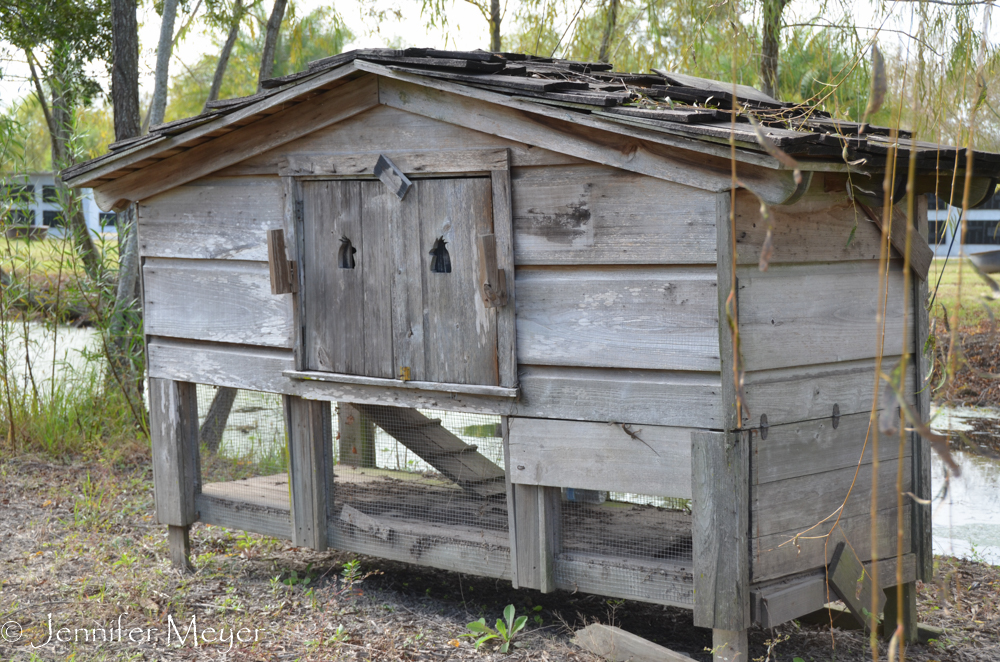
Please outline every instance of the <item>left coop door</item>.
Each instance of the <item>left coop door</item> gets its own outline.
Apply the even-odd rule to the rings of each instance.
[[[303,208],[303,310],[305,318],[303,345],[306,369],[336,373],[394,378],[391,325],[391,286],[393,251],[391,240],[391,222],[384,210],[376,208],[383,200],[377,188],[382,183],[367,181],[305,181],[302,186]]]
[[[378,180],[308,180],[302,182],[303,356],[305,370],[394,379],[403,374],[415,381],[498,386],[496,309],[485,307],[479,288],[480,246],[477,237],[493,232],[491,179],[480,177],[417,179],[402,201]]]

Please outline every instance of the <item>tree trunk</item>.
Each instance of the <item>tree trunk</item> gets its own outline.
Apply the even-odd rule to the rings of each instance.
[[[598,61],[608,63],[610,56],[609,50],[613,33],[616,26],[619,4],[619,0],[609,0],[609,5],[607,15],[607,20],[599,52]]]
[[[143,389],[143,368],[135,363],[143,356],[141,332],[142,324],[141,293],[139,287],[139,263],[135,204],[117,214],[116,223],[119,233],[119,260],[118,281],[109,329],[109,381],[120,385],[132,403],[134,411],[145,413],[145,408],[141,406]],[[112,97],[116,141],[141,136],[141,121],[138,90],[138,56],[139,50],[136,0],[112,0]]]
[[[100,271],[100,257],[86,223],[79,197],[64,184],[58,176],[58,172],[74,163],[68,146],[72,131],[72,113],[67,95],[65,64],[63,50],[57,46],[51,53],[51,73],[47,81],[52,94],[51,105],[47,100],[33,54],[29,49],[25,51],[36,95],[42,108],[50,136],[52,165],[57,196],[63,215],[63,219],[83,263],[85,271],[91,279],[98,279]]]
[[[258,81],[258,91],[262,90],[262,82],[272,77],[273,67],[276,47],[282,21],[288,0],[275,0],[266,29],[264,47],[262,53]]]
[[[138,87],[138,32],[136,0],[111,0],[112,16],[112,95],[116,141],[140,136],[141,126]]]
[[[169,79],[169,61],[172,55],[173,33],[176,15],[178,0],[164,0],[155,71],[155,82],[148,126],[153,126],[163,123],[165,112]]]
[[[762,21],[762,39],[760,72],[762,91],[768,95],[778,99],[778,63],[782,14],[788,0],[763,0]]]
[[[501,19],[500,0],[491,0],[490,9],[490,50],[493,52],[501,52],[501,40],[500,31]]]
[[[218,387],[208,412],[199,432],[199,443],[205,447],[207,451],[214,454],[218,451],[227,422],[238,391],[234,388],[224,387]]]
[[[239,33],[239,28],[244,14],[242,0],[236,0],[234,7],[234,13],[227,38],[220,55],[215,71],[205,107],[203,112],[208,110],[207,103],[218,98],[221,87],[228,64],[232,50]]]

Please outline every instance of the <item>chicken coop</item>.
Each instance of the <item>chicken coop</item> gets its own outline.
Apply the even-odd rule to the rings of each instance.
[[[196,521],[274,536],[319,550],[331,548],[505,580],[530,589],[578,591],[690,608],[697,624],[739,649],[750,625],[775,625],[820,608],[828,599],[826,570],[837,539],[846,539],[862,563],[877,560],[882,588],[895,585],[901,562],[908,614],[914,611],[912,582],[931,573],[930,513],[915,501],[897,499],[896,477],[901,465],[905,492],[930,498],[930,450],[918,436],[901,448],[897,436],[872,451],[870,412],[878,371],[905,365],[904,400],[924,420],[928,415],[925,300],[929,265],[926,192],[951,200],[952,176],[972,167],[970,200],[973,205],[994,193],[1000,156],[923,143],[904,132],[839,120],[817,109],[779,102],[752,88],[671,73],[623,74],[606,65],[506,54],[411,49],[354,51],[313,62],[306,71],[267,81],[258,95],[209,103],[207,113],[158,127],[62,174],[71,186],[88,186],[103,210],[137,206],[157,517],[168,529],[174,563],[187,564],[189,527]],[[200,443],[197,387],[280,395],[284,433],[236,448]],[[873,542],[869,511],[876,465],[879,534]],[[905,554],[897,555],[896,526],[905,522]],[[914,200],[906,198],[909,163],[915,163]],[[894,208],[884,210],[886,181]]]

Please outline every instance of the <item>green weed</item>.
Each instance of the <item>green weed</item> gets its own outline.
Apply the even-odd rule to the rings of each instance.
[[[511,604],[504,608],[504,619],[497,619],[494,629],[486,625],[485,617],[470,623],[466,626],[470,632],[459,636],[475,639],[474,646],[477,650],[486,642],[495,639],[500,640],[499,653],[507,653],[517,633],[525,627],[527,620],[527,616],[520,616],[515,619],[515,607]]]

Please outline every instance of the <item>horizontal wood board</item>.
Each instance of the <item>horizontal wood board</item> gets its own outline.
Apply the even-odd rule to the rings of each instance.
[[[268,266],[266,262],[190,260],[146,258],[143,268],[145,329],[146,334],[209,341],[289,348],[293,346],[291,297],[271,295]]]
[[[515,239],[515,263],[519,265],[560,264],[652,264],[715,263],[716,194],[597,164],[515,168],[512,174],[512,198]]]
[[[844,178],[835,175],[815,173],[811,187],[801,199],[790,205],[770,206],[768,210],[769,219],[762,216],[758,199],[747,190],[737,190],[735,211],[737,263],[743,265],[757,265],[768,227],[772,229],[773,255],[770,260],[771,264],[857,260],[878,260],[880,256],[881,230],[848,198],[844,184],[833,191],[827,191],[826,182]]]
[[[871,464],[874,443],[869,426],[870,417],[867,412],[840,417],[837,427],[833,428],[833,418],[828,418],[769,427],[766,440],[758,433],[753,435],[751,485],[758,485],[812,475],[820,476],[830,471],[852,468],[860,464]],[[893,461],[900,457],[898,439],[881,435],[879,446],[879,457],[881,462]],[[912,451],[908,442],[902,457],[911,457]]]
[[[832,417],[834,404],[843,416],[871,411],[875,383],[876,359],[862,359],[835,363],[749,372],[744,375],[744,389],[747,405],[753,417],[751,424],[756,425],[762,415],[766,415],[770,426]],[[908,402],[913,403],[916,395],[915,374],[912,370],[907,372],[906,390]],[[902,357],[886,355],[882,360],[882,371],[890,374]]]
[[[148,342],[149,370],[152,376],[213,385],[302,396],[306,398],[490,413],[600,421],[623,421],[638,425],[712,426],[718,411],[718,374],[678,373],[658,371],[558,368],[537,366],[523,367],[519,378],[520,399],[493,398],[471,394],[450,395],[413,389],[396,390],[361,384],[343,384],[291,379],[282,374],[295,366],[292,350],[186,341],[155,337]]]
[[[848,540],[858,555],[866,561],[872,558],[871,531],[871,521],[869,513],[842,518],[827,545],[825,536],[830,532],[836,517],[806,532],[817,520],[802,528],[757,538],[751,540],[751,574],[753,581],[766,581],[825,567],[829,562],[840,535]],[[877,518],[877,544],[879,558],[886,558],[896,553],[897,538],[896,531],[898,510],[894,507],[880,509]],[[903,552],[911,550],[911,531],[908,524],[911,516],[912,504],[905,504],[904,509],[904,535]]]
[[[882,339],[876,318],[879,296],[878,261],[852,261],[848,262],[798,265],[776,265],[762,273],[755,267],[738,267],[740,340],[745,370],[749,371],[844,361],[877,357]],[[901,265],[895,261],[890,263],[883,356],[901,355],[904,328],[903,311],[903,275]],[[908,340],[911,350],[913,341],[911,332]]]
[[[511,470],[511,481],[520,484],[553,486],[687,498],[691,497],[691,429],[654,426],[629,426],[631,436],[620,424],[536,419],[511,417],[508,421]]]
[[[280,179],[273,177],[205,178],[141,201],[139,205],[139,246],[142,257],[157,257],[267,261],[266,230],[283,227],[283,192]]]
[[[516,282],[517,332],[518,362],[527,364],[656,369],[719,371],[718,325],[715,270],[707,268],[622,268],[597,269],[518,269]]]
[[[589,593],[608,597],[631,599],[660,604],[690,608],[694,603],[693,569],[688,565],[651,561],[637,561],[576,553],[556,555],[554,563],[556,587],[567,591]]]
[[[501,541],[492,537],[477,542],[449,539],[458,527],[450,526],[433,528],[428,525],[422,532],[416,525],[408,528],[401,521],[393,530],[389,540],[384,540],[373,534],[339,520],[330,522],[328,529],[328,543],[331,548],[383,558],[480,576],[502,579],[510,579],[510,549],[505,535]]]
[[[843,505],[842,517],[862,516],[870,512],[872,492],[872,464],[862,464],[857,471],[854,466],[754,485],[750,488],[751,522],[751,538],[763,538],[777,533],[803,531],[829,516]],[[899,460],[887,460],[879,465],[877,492],[879,508],[894,507],[897,502],[896,477]],[[903,458],[903,492],[909,491],[912,483],[908,458]]]

